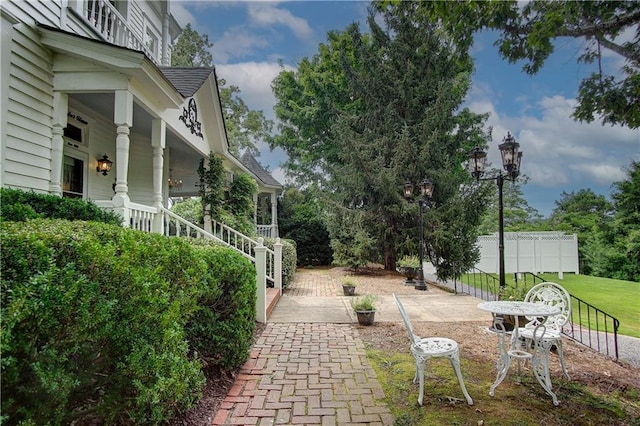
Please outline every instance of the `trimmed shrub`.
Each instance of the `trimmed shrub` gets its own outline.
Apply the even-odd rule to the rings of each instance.
[[[303,266],[331,265],[333,259],[333,255],[328,231],[322,218],[323,206],[312,190],[301,190],[289,187],[278,201],[278,222],[281,236],[296,242],[297,264]]]
[[[32,192],[26,192],[16,189],[0,188],[0,221],[24,221],[29,219],[42,218],[75,220],[94,221],[117,225],[121,225],[121,219],[118,215],[103,210],[90,201],[82,200]]]
[[[247,359],[253,339],[256,316],[256,295],[255,286],[256,274],[254,266],[243,257],[229,249],[215,250],[202,246],[196,251],[201,259],[211,265],[216,265],[215,275],[216,291],[203,291],[198,303],[199,308],[187,325],[187,335],[191,346],[210,366],[225,369],[233,369],[242,365]]]
[[[195,247],[185,238],[169,238],[98,223],[38,220],[19,223],[3,222],[1,226],[2,319],[0,348],[2,352],[2,414],[4,423],[67,424],[80,420],[113,423],[162,424],[198,400],[204,382],[200,354],[224,367],[234,368],[247,358],[255,322],[255,278],[253,266],[239,254],[221,246]],[[214,318],[214,323],[199,321]],[[242,332],[223,333],[227,329]]]

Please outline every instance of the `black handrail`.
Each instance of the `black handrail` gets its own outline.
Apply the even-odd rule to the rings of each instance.
[[[499,279],[494,276],[474,267],[471,272],[467,272],[468,280],[468,284],[458,280],[458,274],[454,278],[454,292],[457,294],[468,294],[483,300],[498,300],[499,288]]]
[[[570,320],[563,330],[563,334],[575,341],[600,353],[619,359],[618,346],[618,331],[620,323],[618,319],[577,297],[570,294],[572,306],[572,314]],[[454,290],[456,294],[463,293],[485,300],[498,300],[499,288],[499,280],[494,276],[474,267],[471,272],[467,272],[468,283],[461,282],[456,275],[454,282]],[[522,283],[524,289],[545,281],[541,276],[528,272],[513,275],[517,287]]]

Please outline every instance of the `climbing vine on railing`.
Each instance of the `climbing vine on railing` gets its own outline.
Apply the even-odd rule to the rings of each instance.
[[[225,171],[220,157],[211,153],[207,160],[201,159],[198,171],[200,182],[200,194],[202,201],[204,214],[209,214],[212,219],[223,223],[248,236],[252,236],[256,234],[253,215],[254,211],[254,195],[258,192],[257,183],[245,173],[234,176],[233,181],[229,182],[225,179]]]
[[[205,166],[205,159],[201,159],[198,169],[200,191],[199,192],[202,200],[204,215],[208,214],[213,218],[219,217],[222,212],[225,198],[225,172],[221,158],[213,153],[210,153]]]

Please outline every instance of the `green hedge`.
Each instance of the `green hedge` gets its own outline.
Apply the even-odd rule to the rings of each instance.
[[[82,200],[32,192],[26,192],[16,189],[0,188],[0,221],[24,221],[30,219],[42,218],[76,220],[93,221],[120,225],[122,220],[118,215],[101,209],[91,202]]]
[[[204,383],[203,358],[210,365],[231,369],[241,365],[248,355],[255,323],[255,269],[246,259],[226,248],[192,245],[184,238],[168,238],[94,222],[74,222],[38,219],[20,223],[3,221],[1,227],[2,321],[1,325],[2,423],[69,424],[76,421],[89,422],[156,424],[165,422],[197,401]]]

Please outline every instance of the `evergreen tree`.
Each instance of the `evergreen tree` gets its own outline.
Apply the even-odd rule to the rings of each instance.
[[[329,33],[329,45],[321,45],[319,54],[311,60],[304,60],[296,72],[285,72],[275,80],[274,89],[278,102],[277,114],[283,123],[281,136],[274,141],[289,153],[295,171],[312,170],[298,175],[303,179],[320,181],[326,198],[334,258],[359,256],[358,265],[362,264],[363,258],[382,261],[387,269],[393,269],[399,255],[408,254],[407,241],[416,249],[418,239],[418,206],[403,199],[402,190],[406,180],[417,183],[426,177],[435,183],[433,207],[424,213],[426,248],[441,277],[451,276],[456,270],[472,266],[478,253],[475,248],[475,228],[482,212],[483,198],[488,192],[484,187],[469,186],[459,189],[472,178],[461,166],[473,146],[486,144],[487,135],[482,129],[486,118],[459,108],[468,89],[471,63],[451,45],[439,37],[437,28],[422,17],[414,14],[415,4],[404,2],[380,15],[385,27],[379,25],[373,10],[368,19],[370,35],[362,34],[357,25],[352,25],[343,33]]]
[[[528,204],[525,198],[522,190],[522,186],[527,184],[529,180],[527,176],[520,175],[516,181],[511,181],[505,180],[503,186],[503,206],[504,230],[507,232],[529,231],[542,230],[546,227],[546,223],[538,210]],[[492,234],[498,231],[499,223],[498,219],[499,213],[499,196],[497,186],[494,181],[484,183],[492,186],[492,195],[483,218],[478,232],[483,235]]]

